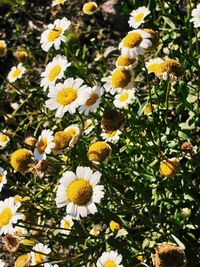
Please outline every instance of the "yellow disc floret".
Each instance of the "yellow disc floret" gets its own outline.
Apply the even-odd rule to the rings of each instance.
[[[60,73],[61,69],[62,68],[58,65],[56,66],[54,66],[49,73],[48,78],[49,81],[51,82],[55,80]]]
[[[60,35],[62,31],[62,28],[58,27],[57,28],[50,30],[50,31],[47,38],[48,40],[48,42],[52,42],[56,40],[54,39],[57,39]]]
[[[0,227],[4,226],[9,224],[10,220],[11,219],[13,215],[11,209],[9,207],[5,208],[1,213],[0,211]]]
[[[77,90],[74,88],[65,88],[63,89],[58,93],[57,98],[57,102],[61,105],[63,106],[71,104],[71,103],[77,99]]]
[[[113,71],[111,79],[112,83],[112,86],[115,88],[126,88],[129,84],[131,81],[132,76],[130,71],[129,70],[121,69],[117,69]]]
[[[102,163],[106,161],[110,155],[111,153],[111,148],[106,142],[102,141],[98,141],[91,145],[90,146],[87,155],[88,155],[88,159],[92,162],[97,163]]]
[[[142,41],[142,37],[139,33],[135,32],[131,32],[127,34],[123,41],[123,43],[124,47],[129,48],[133,48],[138,46]]]
[[[12,167],[17,171],[21,172],[25,172],[29,170],[29,164],[31,163],[32,159],[32,152],[30,150],[24,149],[18,149],[11,155],[11,159],[10,162]]]
[[[43,154],[44,153],[47,146],[47,138],[43,137],[38,141],[37,145],[37,149],[40,154]]]
[[[17,78],[20,74],[21,72],[21,68],[16,68],[12,73],[12,77],[13,79]]]
[[[124,56],[120,55],[117,59],[116,62],[116,66],[119,67],[126,67],[134,64],[137,60],[136,58],[128,58],[128,56]]]
[[[45,258],[45,255],[38,253],[35,254],[35,259],[36,265],[39,264],[43,263]]]
[[[110,260],[106,261],[103,265],[103,267],[117,267],[117,266],[113,260]]]
[[[8,135],[2,134],[0,136],[0,141],[3,143],[7,142],[8,137],[6,136]]]
[[[97,10],[97,6],[98,7],[96,3],[92,1],[90,2],[89,2],[85,4],[84,3],[83,10],[84,14],[90,15],[94,14]]]
[[[119,224],[116,222],[112,220],[109,225],[109,226],[111,230],[111,231],[115,232],[113,231],[117,231],[121,228],[120,224]]]
[[[139,22],[144,18],[144,13],[140,13],[138,14],[134,17],[134,21],[138,23]]]
[[[169,178],[176,176],[178,174],[180,167],[179,159],[177,158],[170,158],[172,159],[168,159],[161,162],[160,167],[160,171],[161,175],[166,177]]]

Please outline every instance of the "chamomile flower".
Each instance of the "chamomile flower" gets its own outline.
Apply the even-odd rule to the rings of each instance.
[[[74,225],[73,218],[72,216],[68,215],[64,217],[61,221],[61,228],[65,228],[62,230],[60,230],[60,232],[66,235],[69,235],[70,233],[70,231],[73,225]]]
[[[20,79],[25,72],[26,70],[22,65],[22,63],[20,63],[16,66],[13,66],[8,74],[8,78],[7,76],[9,82],[12,83],[16,81],[18,79]]]
[[[152,36],[148,33],[143,30],[137,29],[139,30],[134,30],[129,32],[123,39],[120,43],[119,45],[119,49],[120,49],[123,56],[126,55],[130,58],[136,57],[145,53],[145,50],[149,48],[152,44],[151,40],[150,40]]]
[[[6,132],[1,132],[0,135],[0,147],[4,148],[6,146],[10,139],[8,135],[6,134],[4,133]]]
[[[90,119],[87,119],[84,124],[84,133],[87,135],[93,130],[95,126],[94,122]]]
[[[109,252],[104,252],[98,260],[97,263],[97,267],[123,267],[122,263],[121,265],[122,260],[122,256],[116,251],[111,251]]]
[[[161,71],[161,63],[164,61],[160,58],[154,58],[156,59],[151,59],[147,62],[146,62],[145,66],[146,64],[146,68],[148,72],[149,73],[156,73],[154,74],[162,72]]]
[[[119,94],[115,95],[114,102],[113,102],[116,107],[119,108],[127,108],[129,104],[132,104],[134,102],[135,98],[135,90],[133,89],[131,90],[124,90]]]
[[[53,24],[49,24],[47,27],[47,30],[46,30],[42,33],[40,42],[42,45],[42,49],[47,52],[53,45],[57,51],[60,48],[61,42],[66,42],[67,40],[67,39],[64,35],[65,32],[69,27],[71,23],[67,18],[62,18],[64,19],[56,19]]]
[[[189,21],[194,23],[194,27],[196,28],[200,27],[200,4],[198,4],[196,8],[192,10],[192,16],[193,18],[189,19],[191,20]]]
[[[46,154],[50,154],[52,149],[54,148],[55,144],[53,141],[54,137],[53,136],[53,131],[52,131],[48,129],[46,130],[47,129],[43,130],[40,136],[39,137],[37,142],[35,146],[34,153],[34,157],[37,161],[38,160],[46,159]]]
[[[7,176],[7,171],[0,167],[0,193],[3,187],[3,185],[7,183],[6,174]]]
[[[67,205],[66,209],[67,213],[77,219],[81,216],[82,217],[86,217],[89,213],[93,214],[97,212],[96,204],[99,204],[104,196],[104,192],[103,191],[104,187],[102,185],[98,185],[101,177],[101,173],[97,171],[93,173],[93,171],[88,167],[82,167],[78,166],[76,170],[76,174],[71,171],[66,171],[60,180],[60,184],[57,189],[56,202],[58,209]]]
[[[112,131],[105,131],[105,130],[101,133],[101,137],[107,142],[110,142],[114,144],[116,144],[118,141],[120,137],[119,137],[121,133],[121,131],[120,130]]]
[[[85,114],[83,115],[87,115],[91,112],[92,112],[98,108],[100,104],[100,100],[102,95],[104,91],[104,89],[100,87],[96,86],[92,87],[94,88],[88,88],[88,93],[87,98],[86,98],[84,103],[81,105],[79,109],[81,113]]]
[[[131,27],[137,29],[143,22],[144,24],[144,20],[146,16],[150,14],[150,10],[146,7],[142,6],[144,7],[140,7],[137,9],[132,11],[130,15],[130,18],[128,22],[130,26]]]
[[[48,86],[50,88],[54,87],[55,83],[56,83],[57,79],[62,79],[64,75],[65,70],[71,65],[71,62],[70,64],[65,56],[58,55],[53,58],[52,62],[48,63],[44,72],[42,72],[41,77],[43,77],[41,81],[40,86],[45,90],[46,90]]]
[[[103,82],[105,82],[104,87],[106,91],[112,94],[119,93],[126,89],[126,90],[131,89],[133,88],[133,84],[134,74],[131,70],[127,69],[116,68],[111,74],[111,76],[107,77],[102,79]]]
[[[95,236],[95,237],[99,235],[100,233],[101,228],[102,228],[100,224],[97,224],[93,226],[89,233],[91,234],[89,235]]]
[[[2,260],[0,258],[0,267],[5,267],[5,265],[6,263]]]
[[[52,5],[53,6],[64,4],[66,1],[67,0],[53,0]]]
[[[14,199],[11,197],[4,200],[5,201],[0,201],[0,235],[5,234],[12,234],[14,233],[14,229],[13,224],[17,223],[17,221],[23,218],[23,214],[17,213],[18,208],[20,207],[20,203],[14,203]]]
[[[51,251],[51,250],[48,246],[41,243],[37,243],[39,244],[36,244],[32,249],[37,252],[31,252],[31,266],[36,265],[38,265],[43,263],[48,260],[47,253],[48,255]]]
[[[61,83],[57,84],[55,88],[51,89],[48,95],[50,99],[46,101],[46,106],[51,110],[57,110],[55,116],[59,118],[62,118],[66,112],[69,112],[70,114],[74,114],[79,106],[84,103],[86,98],[87,98],[87,86],[83,85],[83,80],[78,78],[79,79],[68,78],[63,84]]]

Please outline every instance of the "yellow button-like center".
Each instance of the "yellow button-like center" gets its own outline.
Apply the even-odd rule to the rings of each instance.
[[[98,141],[90,146],[88,152],[88,157],[90,161],[98,162],[101,163],[105,161],[109,156],[111,152],[111,148],[110,147],[106,142],[102,141]]]
[[[93,93],[89,96],[91,97],[86,101],[86,106],[88,106],[88,107],[96,103],[96,102],[99,98],[99,95],[97,93]]]
[[[13,215],[11,209],[9,208],[5,208],[0,214],[0,227],[7,225],[8,225]]]
[[[45,255],[38,253],[36,253],[35,256],[35,260],[36,264],[40,264],[44,262]]]
[[[126,57],[128,56],[119,56],[117,60],[117,65],[120,66],[128,66],[133,64],[136,60],[135,58],[131,58],[133,59]]]
[[[142,41],[142,37],[139,33],[135,32],[131,32],[133,33],[128,33],[126,37],[124,38],[123,43],[124,47],[129,48],[133,48],[138,46]]]
[[[58,65],[54,67],[53,67],[49,73],[48,78],[49,81],[51,82],[55,80],[60,73],[61,69],[62,68]]]
[[[37,146],[37,150],[38,150],[40,154],[44,153],[45,150],[47,146],[47,139],[44,137],[42,138],[41,139],[38,143]]]
[[[107,260],[109,261],[105,261],[107,262],[103,264],[103,267],[117,267],[117,266],[113,260]]]
[[[144,17],[144,13],[140,13],[136,15],[134,19],[135,22],[137,23],[141,21]]]
[[[124,88],[128,86],[128,85],[131,81],[131,72],[128,70],[126,70],[116,69],[113,73],[111,78],[112,84],[113,87],[118,88]]]
[[[0,137],[0,141],[2,142],[6,142],[7,140],[7,136],[5,134],[1,134]]]
[[[12,73],[12,77],[15,78],[16,78],[20,75],[21,71],[21,68],[16,68]]]
[[[90,200],[92,196],[93,190],[93,189],[90,183],[87,181],[83,179],[80,179],[73,181],[69,186],[67,190],[67,199],[75,204],[80,206],[83,205],[87,204]]]
[[[55,133],[54,138],[55,147],[54,148],[55,151],[61,151],[67,148],[68,147],[70,142],[76,133],[76,130],[72,128],[68,129],[70,130],[64,131],[60,131]]]
[[[61,105],[63,106],[71,104],[71,103],[77,99],[77,90],[74,88],[65,88],[63,89],[58,93],[57,98],[57,102]]]
[[[115,136],[116,132],[117,131],[110,131],[106,132],[106,133],[108,137],[112,137]]]
[[[119,98],[119,101],[122,102],[126,101],[128,99],[129,95],[129,94],[130,93],[126,92],[122,94],[121,94]]]
[[[159,63],[154,63],[150,65],[149,66],[147,69],[149,73],[153,72],[154,73],[160,73],[161,71],[161,64]]]
[[[69,220],[65,220],[64,223],[63,228],[68,229],[72,228],[71,227],[70,221]]]
[[[89,13],[95,12],[97,8],[97,5],[93,2],[88,2],[90,3],[86,3],[84,6],[84,9],[83,10],[86,14]]]
[[[57,28],[50,30],[50,31],[47,38],[48,40],[48,42],[52,42],[56,40],[54,39],[57,39],[60,35],[62,31],[62,28],[58,27]]]

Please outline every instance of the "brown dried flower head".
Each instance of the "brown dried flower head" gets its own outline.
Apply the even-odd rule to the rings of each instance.
[[[21,238],[17,235],[6,234],[3,238],[2,236],[2,238],[4,246],[8,251],[12,253],[16,251],[18,249],[21,242]]]

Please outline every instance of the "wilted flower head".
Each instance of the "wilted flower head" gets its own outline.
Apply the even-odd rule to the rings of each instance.
[[[114,110],[105,110],[101,121],[101,125],[102,129],[109,131],[114,131],[120,129],[122,129],[125,123],[125,118],[123,114],[123,113],[113,109]]]
[[[172,59],[167,59],[160,63],[161,71],[161,72],[156,75],[160,78],[160,79],[174,81],[175,81],[182,77],[183,71],[181,64],[176,60]]]
[[[18,235],[12,234],[14,235],[10,234],[6,234],[2,239],[4,246],[8,251],[12,253],[16,251],[19,247],[21,240],[21,239]]]

